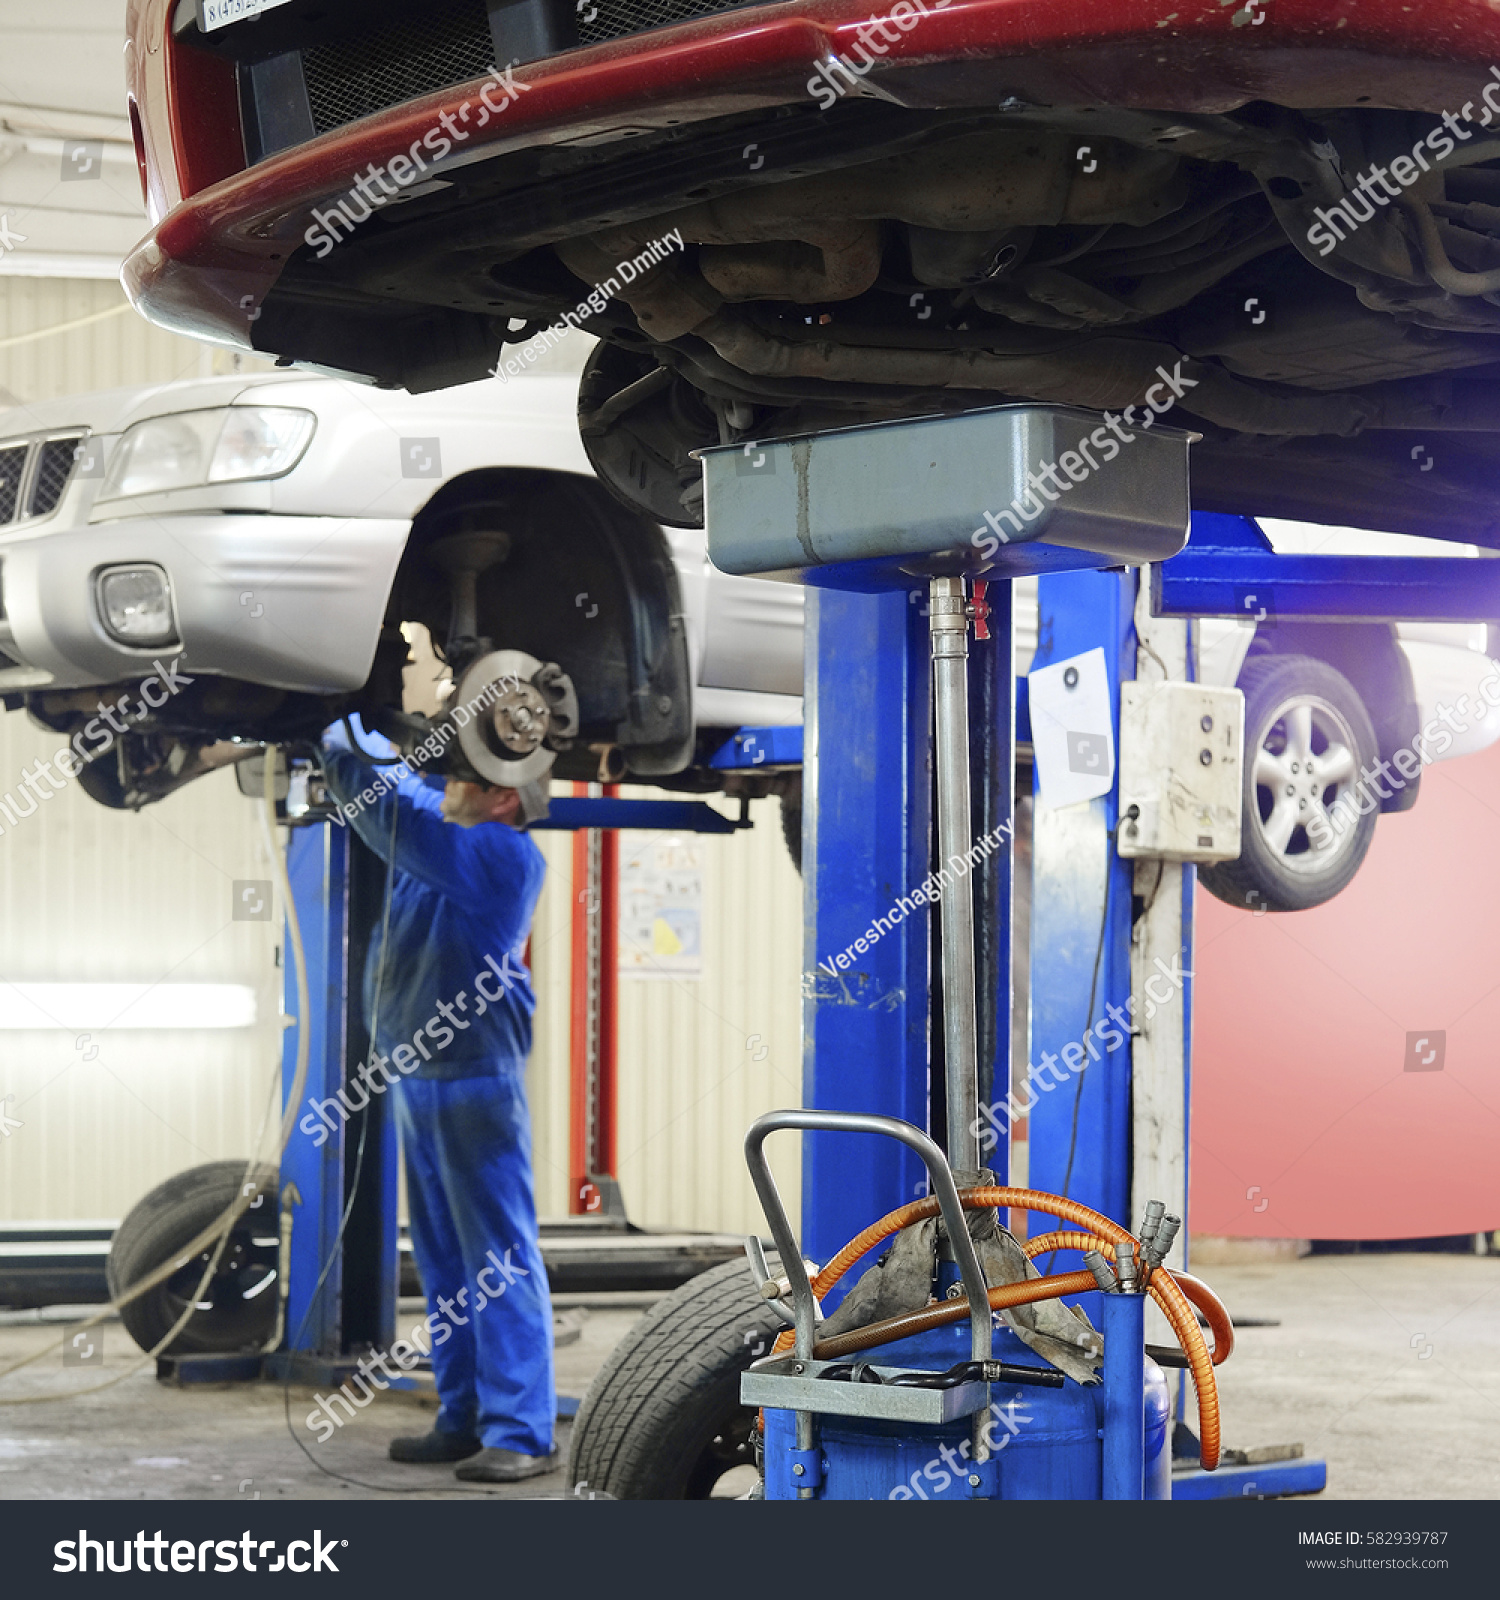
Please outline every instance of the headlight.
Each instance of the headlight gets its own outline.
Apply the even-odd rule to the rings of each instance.
[[[237,406],[149,418],[129,428],[114,449],[100,500],[143,495],[222,482],[243,481],[281,476],[295,466],[305,451],[317,424],[313,414],[304,410],[280,407]]]
[[[178,642],[172,610],[170,582],[164,570],[153,565],[108,568],[98,576],[97,589],[99,614],[108,632],[120,642],[137,647],[156,648]]]

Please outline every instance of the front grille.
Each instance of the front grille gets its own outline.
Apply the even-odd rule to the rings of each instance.
[[[455,84],[486,76],[495,63],[487,10],[481,0],[467,0],[460,8],[444,13],[421,7],[412,15],[364,30],[351,30],[350,36],[333,43],[308,46],[303,52],[303,67],[314,126],[320,135],[358,119]]]
[[[580,46],[612,40],[742,7],[758,0],[582,0],[578,14],[578,37]]]
[[[368,17],[368,5],[349,0],[343,9],[330,6],[299,19],[289,7],[264,13],[273,22],[260,33],[277,38],[248,56],[228,47],[246,45],[254,35],[227,30],[213,36],[238,65],[246,119],[247,156],[253,163],[286,148],[421,97],[485,77],[498,67],[554,58],[573,48],[614,40],[740,8],[760,0],[486,0],[424,0],[423,6],[397,11],[392,0]]]
[[[81,437],[70,437],[45,441],[41,446],[31,488],[29,512],[30,516],[45,516],[55,509],[74,469]]]
[[[0,450],[0,524],[12,522],[16,517],[19,493],[29,446],[21,445]]]

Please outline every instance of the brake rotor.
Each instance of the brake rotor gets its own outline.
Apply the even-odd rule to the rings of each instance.
[[[489,652],[472,663],[459,680],[448,714],[458,723],[457,713],[467,707],[471,714],[458,728],[459,746],[472,768],[488,783],[515,788],[545,777],[556,760],[556,754],[543,743],[552,729],[553,713],[546,697],[530,681],[543,664],[524,650],[505,649]]]

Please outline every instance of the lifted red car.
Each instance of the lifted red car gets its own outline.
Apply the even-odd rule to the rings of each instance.
[[[617,495],[661,521],[689,526],[702,516],[696,446],[1028,398],[1120,411],[1176,373],[1178,419],[1205,434],[1193,457],[1198,507],[1382,528],[1498,545],[1493,489],[1500,460],[1500,151],[1500,14],[1459,0],[1100,0],[894,0],[877,14],[834,0],[752,6],[680,0],[291,0],[226,24],[224,0],[131,0],[128,55],[131,109],[154,230],[126,264],[126,283],[141,309],[163,325],[419,391],[520,368],[563,316],[601,338],[580,388],[581,429],[596,470]]]

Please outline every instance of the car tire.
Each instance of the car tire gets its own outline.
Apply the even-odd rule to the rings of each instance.
[[[1241,854],[1236,860],[1200,867],[1198,876],[1205,889],[1225,903],[1257,913],[1299,911],[1325,903],[1343,891],[1360,867],[1373,837],[1379,804],[1373,790],[1363,792],[1358,773],[1373,767],[1380,752],[1365,705],[1348,679],[1321,660],[1306,654],[1252,657],[1240,674],[1239,685],[1245,696],[1245,745]],[[1343,795],[1344,803],[1330,819],[1330,811]]]
[[[163,1354],[178,1355],[261,1349],[272,1333],[277,1316],[279,1239],[276,1199],[277,1169],[260,1165],[251,1176],[262,1189],[236,1225],[205,1294],[205,1306],[184,1327]],[[211,1162],[179,1174],[150,1191],[123,1219],[112,1240],[105,1273],[110,1296],[115,1298],[170,1259],[233,1203],[247,1177],[245,1160]],[[121,1321],[143,1351],[153,1350],[183,1314],[212,1252],[211,1247],[182,1262],[173,1274],[121,1308]]]
[[[780,798],[780,816],[783,837],[792,862],[800,874],[802,868],[802,785],[799,777],[794,787],[782,791]]]
[[[589,1387],[573,1426],[569,1456],[570,1481],[576,1494],[602,1492],[619,1499],[707,1499],[729,1469],[756,1465],[750,1435],[756,1413],[739,1402],[739,1380],[751,1361],[767,1354],[783,1322],[758,1295],[745,1260],[736,1258],[700,1274],[657,1303],[618,1344]]]
[[[129,809],[129,802],[119,774],[119,761],[117,751],[111,748],[97,761],[81,767],[78,773],[78,782],[84,793],[97,803],[109,809],[122,810]]]

